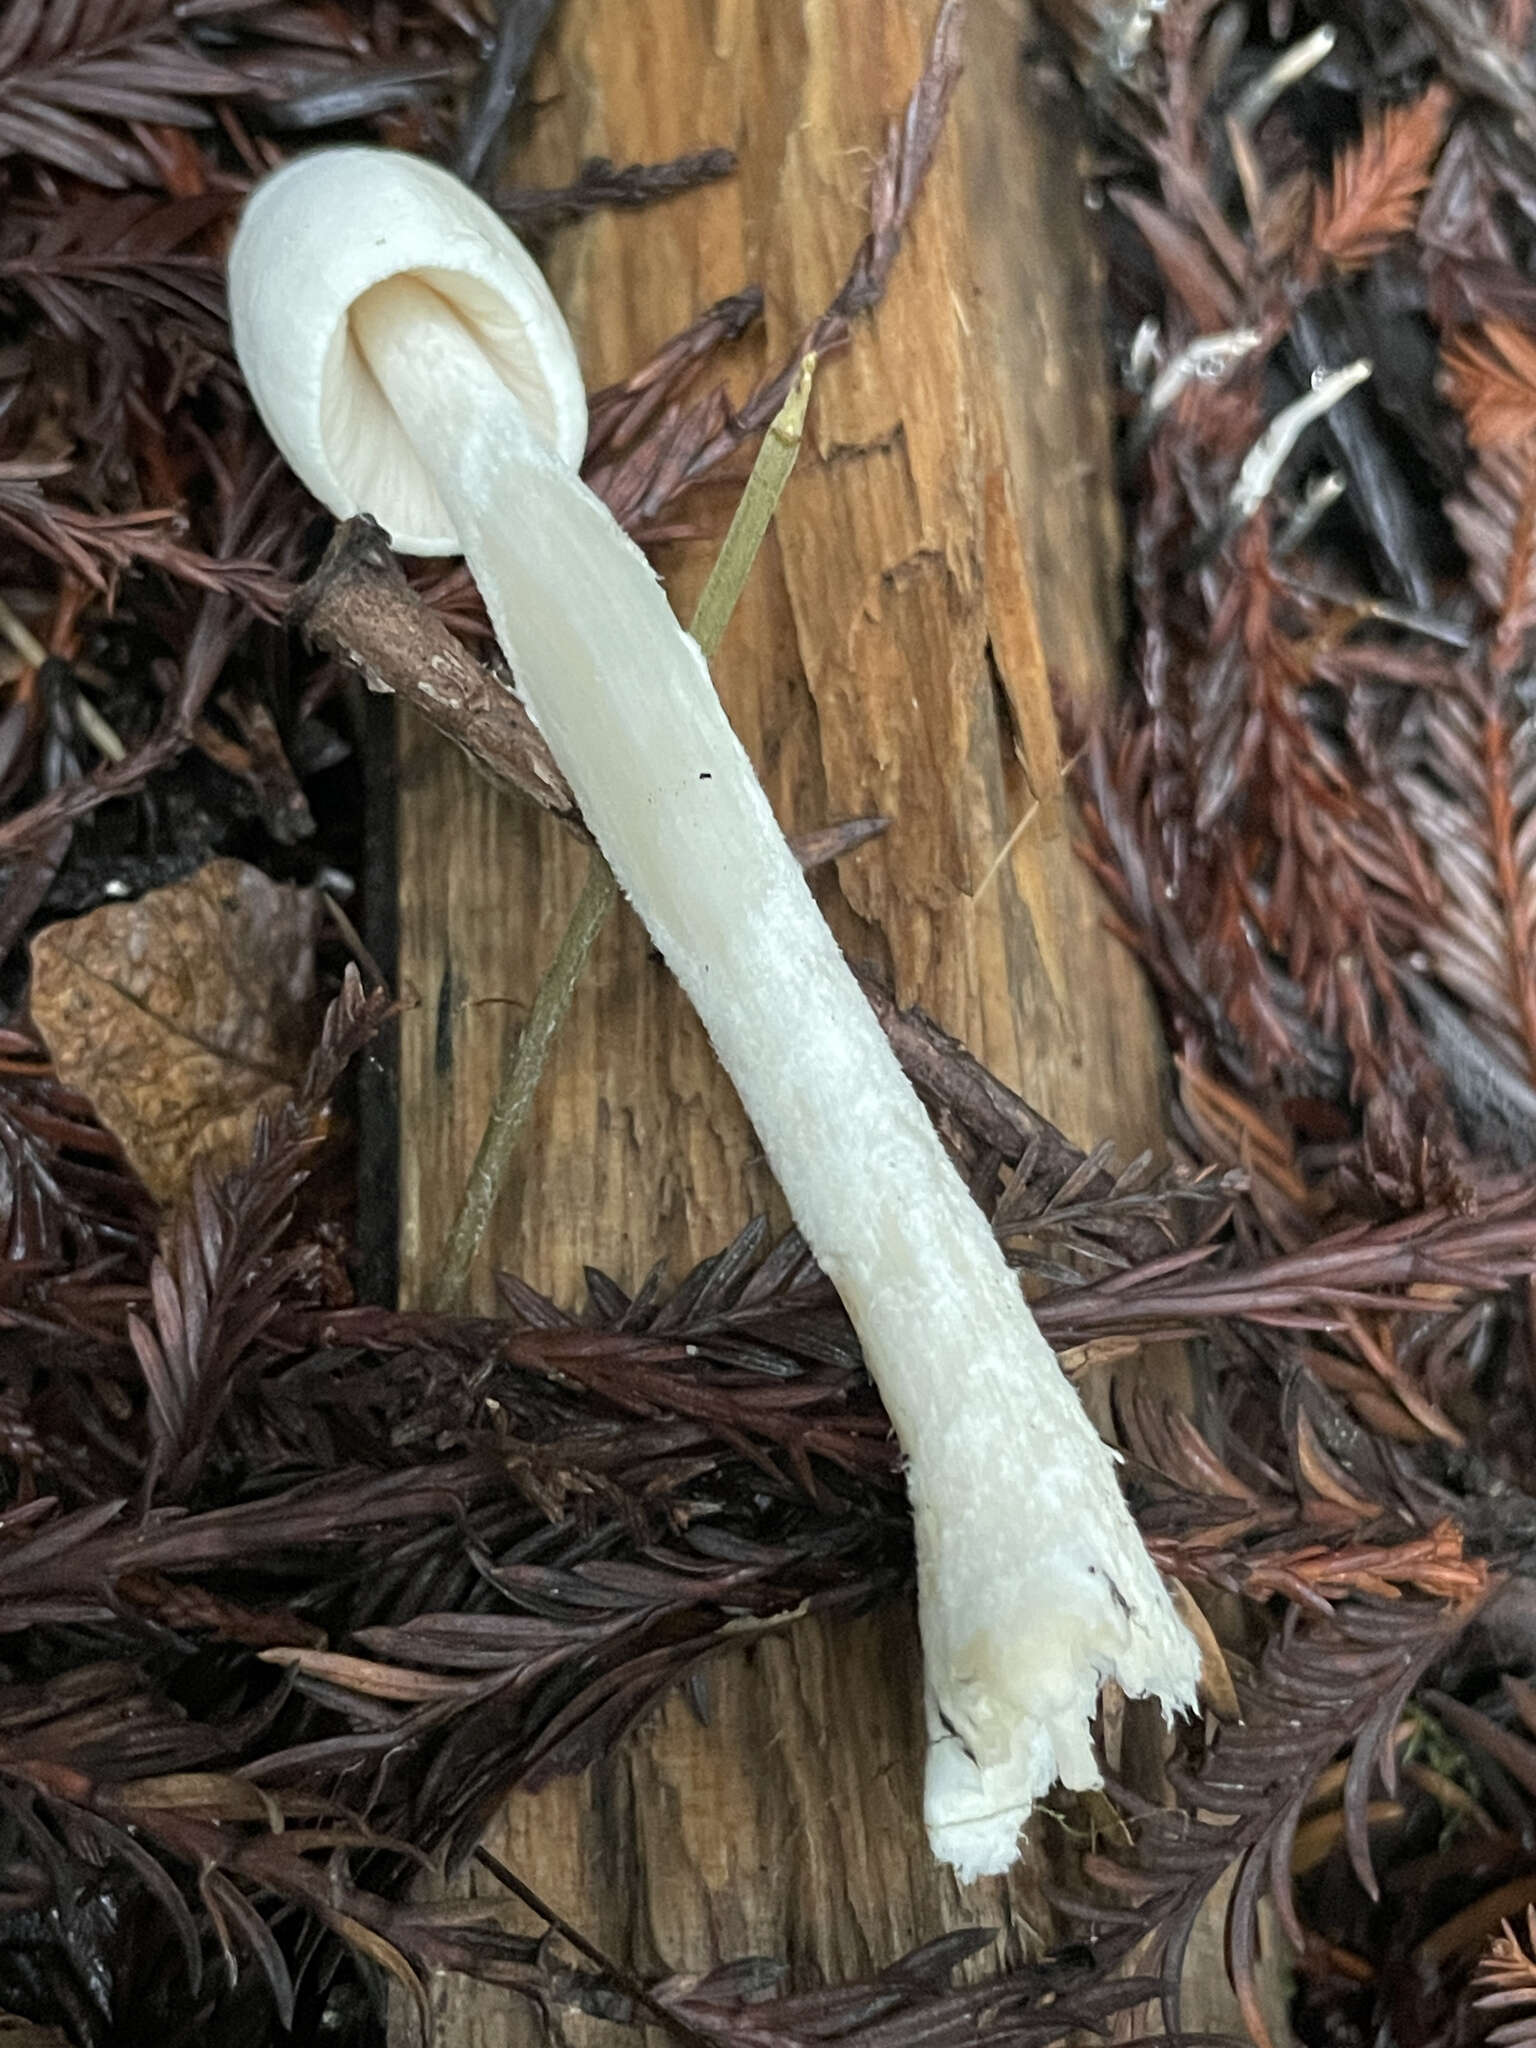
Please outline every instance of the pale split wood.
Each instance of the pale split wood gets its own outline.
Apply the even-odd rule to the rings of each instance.
[[[801,464],[715,667],[723,698],[788,830],[878,809],[894,828],[816,884],[837,933],[1082,1142],[1114,1133],[1132,1152],[1157,1136],[1161,1063],[1156,1028],[1136,972],[1101,929],[1102,908],[1072,852],[1049,679],[1089,701],[1109,687],[1118,567],[1096,289],[1082,209],[1079,148],[1060,103],[1038,98],[1024,60],[1031,20],[1016,0],[972,0],[966,77],[885,305],[820,372]],[[831,1631],[809,1623],[710,1668],[708,1726],[677,1696],[589,1777],[507,1805],[491,1843],[564,1913],[643,1969],[686,1969],[754,1951],[841,1976],[874,1968],[944,1927],[987,1919],[1017,1953],[1045,1923],[1037,1862],[965,1894],[928,1860],[921,1836],[919,1666],[912,1615],[899,1610]],[[869,166],[921,66],[938,0],[567,0],[535,77],[532,130],[512,169],[519,182],[563,182],[584,157],[657,158],[724,141],[740,152],[737,178],[641,214],[598,217],[558,237],[550,270],[594,386],[620,378],[701,307],[755,277],[766,285],[766,326],[732,361],[737,390],[781,354],[830,295],[863,233]],[[492,1260],[574,1302],[587,1259],[633,1287],[661,1253],[677,1274],[763,1208],[784,1214],[741,1112],[686,1005],[626,911],[606,931],[544,1082],[531,1136],[493,1225],[474,1294],[490,1306]],[[399,749],[401,975],[420,999],[402,1029],[402,1268],[407,1295],[422,1292],[473,1155],[502,1056],[579,890],[587,853],[551,820],[497,796],[444,741],[405,723]],[[434,1988],[445,2040],[455,2047],[532,2041],[537,2025],[504,1994],[455,1983]],[[713,552],[710,539],[666,549],[660,566],[686,618]],[[707,485],[688,510],[715,539],[728,523],[730,489]]]

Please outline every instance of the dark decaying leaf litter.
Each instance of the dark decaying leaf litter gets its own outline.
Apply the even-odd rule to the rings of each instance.
[[[493,180],[493,142],[551,8],[508,4],[495,39],[456,1],[273,7],[256,0],[11,0],[0,21],[0,1137],[0,2007],[83,2044],[382,2040],[385,1993],[411,2001],[434,1968],[702,2042],[1034,2043],[1176,2013],[1180,1959],[1203,1900],[1236,1860],[1228,1955],[1248,2025],[1265,2039],[1253,1965],[1263,1898],[1297,1950],[1292,2022],[1305,2043],[1527,2041],[1536,2004],[1536,1210],[1536,14],[1527,0],[1062,1],[1027,61],[1039,91],[1071,92],[1092,139],[1109,276],[1132,605],[1122,704],[1102,727],[1072,726],[1090,859],[1157,990],[1178,1066],[1174,1163],[1083,1154],[922,1017],[869,994],[1072,1372],[1178,1335],[1206,1368],[1193,1414],[1115,1376],[1131,1498],[1159,1562],[1207,1615],[1206,1714],[1177,1730],[1157,1783],[1108,1782],[1118,1815],[1058,1902],[1063,1946],[1043,1960],[956,1985],[987,1933],[952,1935],[864,1984],[791,1988],[759,1958],[644,1986],[582,1943],[510,1936],[486,1903],[412,1904],[421,1858],[465,1859],[505,1791],[582,1767],[713,1649],[797,1610],[844,1615],[907,1590],[910,1542],[894,1449],[837,1300],[798,1241],[750,1230],[670,1291],[592,1276],[579,1314],[507,1277],[498,1320],[406,1313],[356,1297],[353,1211],[327,1105],[392,1008],[345,914],[362,861],[355,614],[307,639],[285,624],[330,535],[254,424],[227,349],[220,256],[249,180],[296,145],[338,132],[422,150]],[[147,1142],[57,1022],[88,959],[119,1029],[127,996],[97,955],[105,906],[131,898],[154,931],[196,890],[258,869],[326,918],[318,966],[329,1009],[308,1057],[241,1051],[241,1105],[175,1103],[184,1167],[159,1208],[128,1162]],[[733,409],[709,365],[762,308],[747,286],[593,404],[588,476],[642,540],[694,529],[688,493],[773,417],[796,362]],[[870,234],[806,346],[839,346],[881,294],[941,123],[962,29],[955,4],[872,186]],[[720,151],[659,166],[590,165],[560,192],[502,195],[523,232],[730,173]],[[462,572],[376,581],[395,635],[458,632],[472,707],[485,626]],[[570,798],[524,733],[498,771],[556,810]],[[155,1029],[192,1028],[157,982]]]

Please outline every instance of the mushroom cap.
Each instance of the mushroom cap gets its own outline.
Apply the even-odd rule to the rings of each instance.
[[[351,337],[348,312],[364,292],[406,273],[444,297],[475,336],[503,383],[522,401],[535,432],[574,470],[582,460],[587,428],[585,392],[573,343],[555,300],[532,258],[496,213],[448,171],[404,152],[351,146],[320,151],[288,163],[257,186],[245,208],[227,263],[234,348],[257,408],[277,445],[306,486],[340,518],[369,513],[405,554],[444,555],[461,551],[452,522],[426,469],[405,436]]]

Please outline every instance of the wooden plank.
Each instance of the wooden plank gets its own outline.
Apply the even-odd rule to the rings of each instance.
[[[966,79],[886,303],[820,375],[802,464],[716,666],[720,690],[787,829],[880,809],[895,826],[817,885],[834,929],[1081,1141],[1112,1133],[1134,1150],[1158,1128],[1159,1040],[1138,976],[1100,927],[1100,907],[1072,852],[1048,677],[1088,700],[1109,680],[1117,568],[1097,303],[1081,208],[1077,146],[1057,107],[1034,103],[1022,57],[1030,18],[1017,0],[972,0]],[[928,1860],[921,1836],[919,1674],[913,1617],[902,1610],[830,1633],[810,1624],[711,1668],[708,1727],[674,1698],[590,1777],[508,1805],[492,1844],[563,1911],[643,1969],[686,1968],[753,1951],[840,1975],[871,1968],[947,1926],[987,1917],[1018,1950],[1044,1922],[1034,1869],[964,1894]],[[550,269],[594,386],[619,378],[704,305],[756,277],[767,287],[766,330],[737,351],[738,388],[781,354],[833,290],[864,231],[868,168],[921,66],[938,0],[567,0],[535,82],[538,108],[517,178],[559,183],[592,154],[627,162],[728,142],[742,159],[735,180],[638,215],[605,215],[559,236]],[[659,1254],[679,1272],[777,1199],[746,1122],[687,1007],[626,911],[604,936],[542,1091],[534,1131],[498,1214],[474,1293],[489,1306],[491,1260],[575,1300],[586,1260],[633,1286]],[[423,1289],[478,1139],[502,1051],[579,889],[585,856],[556,825],[490,791],[445,743],[406,724],[399,751],[400,973],[421,997],[402,1039],[402,1276],[407,1297]],[[500,1993],[439,1986],[444,2038],[457,2046],[531,2040],[529,2018]],[[713,552],[708,540],[667,549],[660,565],[685,617]],[[706,487],[692,515],[717,537],[730,513],[730,492]]]

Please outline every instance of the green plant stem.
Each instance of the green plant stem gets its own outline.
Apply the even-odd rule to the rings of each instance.
[[[590,950],[616,899],[617,885],[604,857],[594,849],[580,896],[552,960],[541,979],[527,1023],[509,1051],[494,1100],[452,1229],[446,1242],[430,1302],[439,1311],[452,1311],[461,1305],[471,1265],[497,1203],[510,1159],[527,1125],[546,1059],[568,1011]]]
[[[708,660],[712,661],[744,587],[799,452],[817,360],[814,354],[806,355],[780,411],[768,427],[729,528],[698,601],[689,629]]]
[[[618,896],[617,884],[602,854],[594,848],[579,900],[539,985],[527,1023],[505,1056],[496,1095],[428,1298],[433,1310],[452,1312],[463,1306],[470,1270],[498,1202],[510,1161],[530,1119],[537,1088],[553,1043],[567,1015],[590,951]],[[803,435],[816,357],[806,356],[782,408],[768,428],[729,529],[698,602],[690,630],[708,660],[716,653],[795,462]]]

